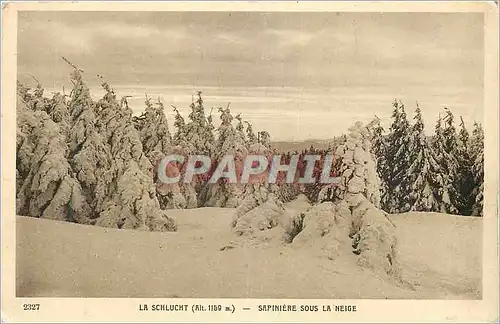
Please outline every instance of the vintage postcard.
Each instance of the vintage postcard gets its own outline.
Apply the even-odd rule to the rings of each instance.
[[[498,322],[498,166],[498,2],[208,2],[115,2],[2,2],[2,215],[2,282],[1,319],[7,323],[28,322],[436,322]]]

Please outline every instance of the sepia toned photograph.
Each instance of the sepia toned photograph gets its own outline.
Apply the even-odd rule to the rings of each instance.
[[[217,13],[20,12],[18,28],[18,81],[16,186],[17,238],[16,287],[18,296],[284,298],[481,298],[481,229],[483,181],[483,19],[481,14],[375,13]],[[248,156],[263,156],[268,165],[257,171],[259,160],[248,160],[256,182],[240,181]],[[338,177],[340,182],[326,183],[320,179],[328,155],[331,178]],[[273,184],[267,175],[274,163],[284,167]],[[163,164],[169,179],[180,178],[170,183],[159,178],[159,168]],[[171,154],[185,156],[184,161],[160,161]],[[228,181],[232,169],[237,181]],[[213,178],[218,167],[223,173]],[[194,159],[199,155],[211,160]]]
[[[13,289],[25,310],[38,311],[45,298],[155,298],[155,302],[137,302],[137,312],[268,312],[360,312],[355,300],[415,300],[480,301],[484,300],[485,218],[498,218],[485,202],[486,190],[498,190],[498,183],[486,184],[485,169],[486,81],[485,13],[477,12],[213,10],[77,10],[21,10],[17,12],[15,66],[12,82],[15,123],[15,177],[11,174],[13,203]],[[227,299],[227,303],[205,305],[185,299]],[[250,307],[233,306],[247,299],[258,300]],[[330,304],[318,304],[313,300],[331,300]]]

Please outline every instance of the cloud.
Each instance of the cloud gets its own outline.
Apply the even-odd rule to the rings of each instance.
[[[162,28],[144,25],[134,25],[121,22],[112,22],[114,23],[109,23],[93,25],[89,28],[92,34],[96,36],[100,35],[105,37],[122,39],[123,38],[133,40],[143,38],[155,38],[163,40],[178,41],[188,37],[186,30],[181,26],[175,28]]]
[[[152,26],[128,24],[124,22],[103,22],[89,23],[77,26],[56,21],[51,20],[49,21],[41,21],[21,29],[21,35],[20,39],[33,42],[42,37],[45,41],[50,41],[49,45],[60,48],[67,48],[72,51],[80,51],[89,52],[93,50],[98,50],[95,47],[97,42],[103,43],[119,41],[128,41],[133,42],[140,41],[141,44],[159,45],[166,41],[174,42],[181,41],[189,37],[185,29],[181,26],[175,28],[161,28]],[[144,40],[150,40],[145,43]]]
[[[21,25],[18,36],[19,42],[18,46],[21,50],[26,47],[32,47],[45,42],[47,48],[53,47],[60,48],[65,48],[71,51],[76,51],[87,52],[91,51],[91,46],[93,35],[88,29],[82,28],[74,28],[57,21],[42,21],[37,23],[31,22],[25,25]]]
[[[218,41],[222,43],[237,44],[248,44],[245,37],[242,37],[240,34],[232,32],[219,32],[221,33],[216,33],[213,38],[213,40]]]
[[[442,89],[443,84],[455,87],[469,86],[481,91],[483,75],[482,16],[454,14],[414,14],[394,13],[390,14],[366,13],[268,13],[246,12],[233,13],[215,12],[94,12],[90,13],[76,12],[55,13],[47,12],[25,12],[20,15],[18,70],[22,73],[30,73],[46,83],[67,80],[68,67],[59,57],[64,55],[84,69],[92,83],[94,74],[102,74],[113,84],[185,84],[197,87],[209,85],[224,87],[279,87],[286,86],[309,88],[367,87],[365,93],[376,93],[381,85],[395,94],[413,92],[418,88],[422,96],[431,96],[433,88]]]
[[[313,33],[305,32],[302,30],[288,30],[278,29],[274,30],[270,29],[271,30],[266,30],[267,35],[271,36],[277,41],[279,46],[304,46],[310,43],[315,36]]]

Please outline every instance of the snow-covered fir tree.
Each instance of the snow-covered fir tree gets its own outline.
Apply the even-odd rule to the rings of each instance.
[[[197,91],[197,100],[190,105],[191,111],[188,117],[190,121],[184,126],[184,135],[186,136],[186,140],[194,146],[194,150],[193,154],[203,154],[209,156],[213,154],[214,146],[214,141],[213,126],[211,123],[211,119],[207,119],[204,108],[202,96],[202,91]]]
[[[174,118],[174,126],[176,130],[173,137],[172,136],[173,143],[174,145],[178,145],[185,136],[185,126],[186,124],[184,119],[176,106],[172,106],[175,113],[176,114]]]
[[[269,168],[261,173],[250,178],[248,183],[244,186],[239,198],[240,198],[232,224],[231,224],[236,234],[241,235],[253,235],[257,232],[276,227],[279,223],[279,219],[285,210],[283,204],[283,200],[279,197],[282,192],[282,184],[273,183],[273,184],[268,183]],[[259,143],[251,144],[248,151],[252,154],[267,157],[268,161],[272,161],[272,151],[267,147]]]
[[[459,191],[460,183],[459,165],[458,156],[459,153],[458,148],[459,146],[457,133],[454,124],[454,117],[451,111],[447,108],[445,108],[445,115],[443,119],[443,132],[442,132],[444,143],[444,149],[448,154],[448,158],[446,161],[446,168],[452,185],[449,191],[451,204],[455,207],[456,211],[453,213],[460,213],[460,210],[463,205],[462,198]]]
[[[31,109],[31,108],[28,103],[31,101],[32,96],[29,91],[30,89],[19,81],[17,81],[17,102],[18,106],[21,102],[24,104],[24,108],[26,108]]]
[[[244,137],[242,133],[236,130],[232,123],[233,119],[229,106],[225,109],[219,108],[221,123],[217,130],[218,136],[217,140],[215,144],[214,158],[219,159],[228,154],[239,155],[246,154],[248,151],[247,144]]]
[[[66,101],[66,95],[56,92],[53,96],[47,112],[54,122],[56,122],[65,136],[69,136],[68,135],[71,125],[70,114],[68,105]]]
[[[453,183],[453,177],[451,176],[453,173],[453,157],[448,152],[445,146],[446,139],[445,138],[441,115],[439,117],[435,127],[435,133],[432,139],[432,147],[436,162],[438,163],[440,172],[437,178],[436,193],[439,198],[440,206],[440,212],[445,213],[450,213],[454,214],[458,213],[458,210],[453,203],[451,198],[454,194],[455,190]]]
[[[405,202],[409,205],[411,211],[431,211],[438,212],[442,210],[441,202],[436,191],[440,186],[441,178],[439,166],[436,161],[424,130],[424,125],[420,108],[417,102],[414,119],[414,123],[411,128],[411,134],[412,138],[411,142],[410,159],[409,157],[410,165],[406,175],[403,181],[406,182],[405,187],[410,188],[409,196],[405,198]]]
[[[335,155],[337,158],[336,164],[339,172],[340,182],[335,188],[335,199],[327,199],[331,201],[336,201],[344,199],[349,195],[362,195],[376,207],[380,207],[380,194],[378,177],[376,169],[375,157],[372,153],[371,141],[372,135],[372,129],[363,126],[361,122],[356,122],[355,125],[349,128],[349,132],[345,142],[336,149]],[[326,201],[323,197],[328,191],[326,186],[319,195],[318,201]]]
[[[174,126],[176,131],[172,139],[173,146],[182,147],[187,154],[195,154],[196,148],[192,143],[187,140],[187,133],[188,131],[185,120],[180,113],[177,107],[173,106],[175,114],[174,121]]]
[[[17,142],[17,191],[16,214],[82,223],[87,223],[87,219],[83,216],[86,202],[82,199],[82,191],[78,182],[74,177],[70,166],[66,159],[67,149],[64,135],[56,124],[45,111],[38,110],[34,111],[26,106],[22,98],[18,98],[17,121],[18,125]]]
[[[196,193],[192,185],[183,182],[168,184],[162,183],[157,176],[157,169],[162,158],[171,154],[177,154],[187,157],[188,152],[192,152],[194,147],[190,146],[187,148],[181,145],[177,145],[172,139],[168,128],[168,124],[166,116],[164,112],[164,106],[160,98],[154,106],[149,98],[146,98],[146,111],[135,119],[136,127],[141,135],[141,139],[144,149],[150,160],[154,168],[154,181],[156,182],[157,194],[161,209],[170,209],[197,208],[197,200]],[[168,163],[168,174],[184,174],[184,169],[185,163],[172,163]],[[176,119],[177,123],[182,129],[183,122],[183,118],[177,113]],[[178,113],[176,108],[173,109]]]
[[[474,162],[472,168],[473,177],[474,183],[474,189],[472,190],[471,197],[473,198],[472,215],[477,216],[483,216],[484,185],[484,132],[481,124],[474,123],[474,128],[472,134],[470,149],[471,153],[470,154],[471,158]]]
[[[387,159],[387,142],[385,134],[384,136],[385,131],[381,124],[381,119],[376,115],[374,119],[371,123],[372,127],[372,135],[371,142],[372,146],[371,153],[374,155],[377,168],[377,172],[379,179],[381,202],[381,207],[383,210],[387,210],[388,201],[386,201],[389,197],[387,182],[389,171],[389,167]]]
[[[380,199],[379,180],[376,168],[375,157],[372,152],[371,141],[376,123],[371,123],[364,127],[359,121],[349,129],[346,142],[338,148],[336,153],[341,159],[340,177],[341,181],[338,187],[337,196],[342,199],[335,202],[335,212],[345,220],[336,221],[343,224],[347,218],[349,226],[349,235],[352,239],[353,252],[358,255],[358,264],[374,269],[378,269],[398,279],[400,274],[395,227],[385,213],[380,210]],[[403,121],[406,116],[400,116]]]
[[[410,206],[404,204],[404,198],[409,194],[409,188],[405,187],[403,181],[406,173],[409,167],[410,145],[411,141],[410,127],[405,110],[404,105],[400,102],[394,101],[393,105],[394,109],[392,115],[393,119],[387,139],[387,148],[386,159],[389,164],[386,181],[388,189],[383,200],[386,205],[387,211],[393,213],[408,211]]]
[[[158,161],[152,160],[160,153],[164,154],[170,151],[172,145],[171,143],[172,139],[169,130],[168,122],[164,110],[164,106],[159,97],[156,105],[153,104],[151,98],[146,97],[145,103],[146,107],[145,110],[137,120],[136,127],[138,129],[145,154],[150,158],[150,162],[154,164]]]
[[[320,244],[324,253],[326,253],[329,259],[334,259],[343,246],[352,248],[354,253],[358,256],[357,264],[399,278],[399,265],[395,227],[385,213],[379,209],[380,196],[375,160],[372,153],[371,142],[374,123],[365,126],[360,122],[356,122],[350,129],[345,141],[335,150],[335,155],[340,164],[339,168],[341,181],[335,189],[333,196],[328,195],[328,186],[323,187],[318,200],[322,202],[314,206],[307,212],[296,216],[291,223],[300,225],[301,229],[299,234],[293,239],[292,244]],[[325,201],[322,196],[329,197],[329,201]]]
[[[271,146],[270,138],[270,134],[266,131],[259,131],[258,134],[258,142],[264,146],[268,148],[272,147]]]
[[[110,151],[112,156],[113,176],[109,195],[104,201],[102,210],[96,223],[101,226],[128,229],[135,229],[157,231],[169,231],[176,230],[176,226],[173,220],[166,215],[160,208],[156,195],[156,190],[153,180],[153,167],[143,151],[142,145],[139,134],[134,127],[132,120],[132,110],[126,107],[122,107],[116,99],[115,93],[107,83],[103,83],[103,87],[106,93],[97,105],[100,119],[105,126],[104,133],[110,146]]]
[[[30,110],[25,101],[30,99],[27,88],[18,83],[18,92],[16,106],[17,119],[16,120],[17,124],[16,133],[16,196],[17,198],[21,187],[29,172],[31,167],[31,161],[35,144],[33,143],[31,135],[38,123],[34,114],[29,114],[23,110]],[[23,113],[24,120],[21,118]]]
[[[187,150],[183,148],[182,149],[187,156],[188,153],[200,155],[213,156],[215,149],[215,141],[213,120],[212,117],[212,109],[207,117],[205,112],[204,101],[202,97],[202,92],[198,90],[196,100],[190,105],[191,111],[188,117],[190,121],[184,125],[184,133],[185,139],[182,141],[189,143]],[[197,199],[198,194],[206,190],[207,182],[202,180],[203,176],[195,176],[192,182],[188,184],[184,183],[180,184],[180,189],[184,194],[188,208],[198,207],[198,205],[203,205],[205,201],[202,199]],[[177,148],[180,149],[182,145]]]
[[[243,138],[245,138],[244,127],[243,120],[240,113],[236,115],[235,118],[237,120],[237,124],[235,129],[240,133]]]
[[[80,70],[74,69],[70,75],[73,86],[70,96],[68,105],[71,118],[70,123],[70,131],[67,140],[69,146],[68,159],[74,173],[82,188],[83,194],[82,198],[86,205],[91,206],[84,210],[84,217],[93,220],[97,219],[102,210],[104,201],[109,193],[111,183],[114,175],[114,171],[110,149],[104,134],[104,126],[97,113],[95,104],[92,100],[89,90],[84,81]]]
[[[51,104],[50,99],[44,96],[44,89],[42,85],[37,79],[33,77],[37,84],[36,88],[33,91],[33,95],[30,101],[30,103],[31,109],[35,110],[46,111],[48,114],[52,105]]]
[[[221,123],[217,130],[218,136],[214,148],[214,153],[212,156],[213,161],[218,164],[225,156],[229,156],[233,159],[236,166],[241,169],[244,163],[244,159],[248,153],[248,147],[243,133],[236,130],[232,124],[233,118],[229,106],[225,109],[219,108]],[[242,192],[242,185],[238,183],[229,183],[224,179],[220,179],[216,184],[207,184],[203,189],[201,195],[201,199],[205,206],[230,207],[235,207],[239,205]]]
[[[286,182],[284,173],[279,173],[275,183],[268,183],[270,169],[269,165],[267,169],[260,173],[251,177],[248,183],[243,186],[236,212],[232,224],[235,232],[240,235],[253,235],[257,232],[276,227],[282,214],[285,210],[283,203],[290,201],[298,196],[300,192],[300,188],[296,177],[293,183]],[[266,132],[259,132],[260,144],[252,131],[251,124],[247,122],[246,137],[250,143],[248,145],[248,154],[267,157],[268,165],[272,163],[273,156],[278,153],[270,148],[270,135]],[[239,141],[245,141],[245,136],[243,124],[239,115],[235,118],[239,121],[236,128],[240,138]],[[286,155],[282,155],[281,163],[286,164],[290,163],[290,154]]]
[[[160,181],[157,176],[157,172],[161,159],[168,155],[173,153],[180,154],[179,150],[172,146],[172,139],[169,131],[167,119],[164,110],[164,106],[160,98],[154,105],[150,97],[146,97],[145,103],[146,107],[144,112],[140,116],[133,118],[135,124],[135,128],[138,130],[145,154],[154,168],[153,173],[153,178],[156,185],[156,193],[159,203],[161,209],[180,209],[189,207],[181,189],[184,184],[180,183],[165,184]],[[177,165],[169,164],[169,172],[180,173],[181,164],[178,169]],[[196,205],[191,204],[190,207],[196,207]],[[196,196],[194,200],[196,203]]]
[[[250,123],[247,121],[245,121],[245,123],[247,126],[246,131],[245,129],[247,136],[247,141],[249,144],[250,145],[257,143],[257,138],[253,130],[251,123]]]
[[[458,135],[458,139],[456,153],[457,163],[458,161],[457,173],[455,183],[456,188],[459,199],[457,206],[461,215],[471,215],[474,202],[474,197],[471,195],[474,188],[473,169],[472,170],[474,161],[471,156],[470,140],[468,131],[465,125],[463,118],[461,116],[460,130]]]

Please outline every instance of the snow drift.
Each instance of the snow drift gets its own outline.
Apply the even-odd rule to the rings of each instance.
[[[329,233],[321,237],[316,235],[324,230],[318,221],[316,228],[311,221],[290,245],[277,240],[254,240],[254,244],[238,244],[232,231],[227,225],[231,220],[234,210],[225,208],[200,208],[169,211],[176,221],[179,231],[163,233],[110,229],[28,217],[17,217],[16,293],[18,297],[114,297],[157,298],[331,298],[422,299],[481,299],[481,219],[473,217],[457,217],[445,214],[425,213],[413,213],[389,216],[395,225],[399,245],[402,283],[358,266],[358,257],[346,240],[339,243],[340,249],[325,250],[334,252],[332,260],[324,257],[323,251],[303,245],[332,244]],[[300,198],[285,205],[286,212],[304,212],[310,205]],[[298,239],[310,232],[314,240]],[[332,203],[326,203],[320,209],[330,210]]]

